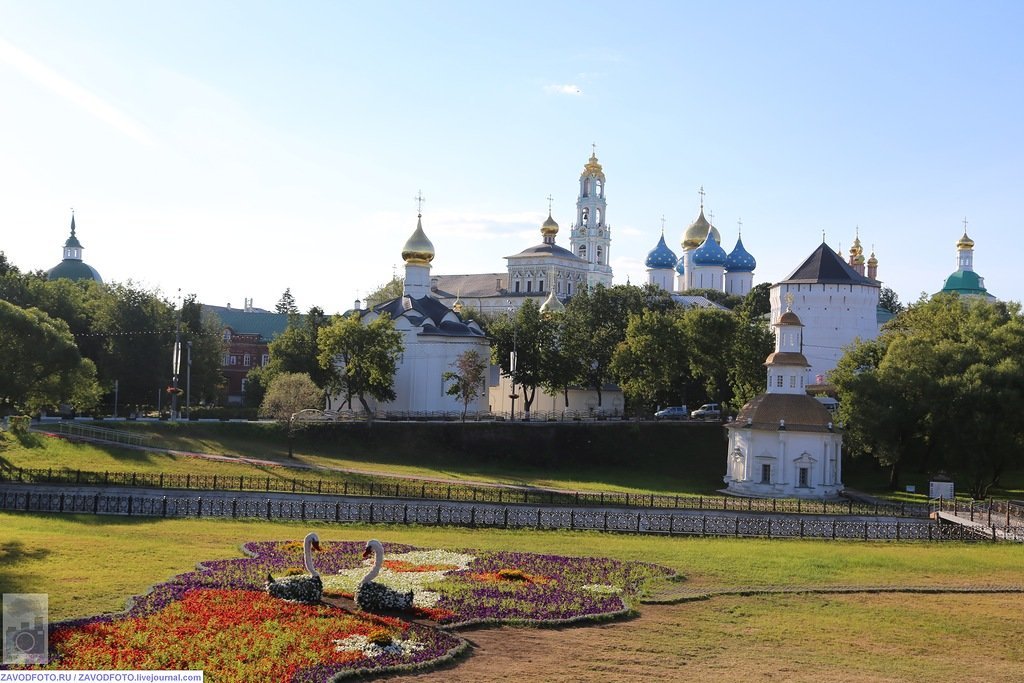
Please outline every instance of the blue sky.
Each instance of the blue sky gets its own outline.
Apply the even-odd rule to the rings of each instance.
[[[699,186],[730,251],[742,218],[744,245],[758,259],[755,282],[782,280],[822,241],[847,251],[859,226],[861,241],[879,257],[879,278],[907,301],[938,290],[955,265],[955,246],[967,217],[977,270],[995,296],[1024,299],[1024,280],[1015,276],[1024,207],[1024,5],[1018,2],[692,2],[432,3],[254,2],[69,2],[0,0],[0,249],[22,269],[50,268],[59,261],[73,206],[86,259],[109,281],[133,281],[173,297],[179,289],[212,304],[272,306],[288,286],[301,306],[341,312],[401,267],[400,249],[416,225],[416,192],[423,190],[423,226],[436,247],[434,273],[503,272],[504,257],[537,243],[551,193],[564,247],[574,215],[579,174],[594,144],[605,170],[615,281],[646,282],[643,259],[658,240],[663,215],[667,242],[678,252],[682,232],[697,215]]]

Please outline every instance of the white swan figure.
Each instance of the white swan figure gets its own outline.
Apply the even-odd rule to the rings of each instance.
[[[320,576],[315,569],[312,559],[312,550],[320,550],[318,536],[314,533],[309,533],[305,538],[303,544],[304,566],[311,575],[290,576],[275,580],[269,573],[266,584],[266,591],[274,597],[289,601],[311,604],[315,604],[321,601],[323,590],[323,584]]]
[[[373,553],[375,560],[373,566],[362,579],[355,592],[355,601],[360,608],[366,611],[397,610],[409,610],[413,604],[413,591],[401,593],[382,584],[374,581],[383,566],[384,558],[384,552],[382,544],[377,539],[372,539],[367,542],[362,558],[366,559]]]

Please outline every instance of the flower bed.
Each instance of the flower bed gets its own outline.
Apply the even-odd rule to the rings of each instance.
[[[671,570],[655,565],[598,558],[576,558],[526,553],[426,550],[395,544],[386,546],[390,557],[376,580],[398,591],[414,590],[414,616],[433,620],[440,628],[359,612],[349,612],[327,604],[301,605],[270,597],[262,588],[268,573],[281,578],[301,563],[302,546],[292,542],[252,542],[242,547],[250,557],[206,562],[134,599],[126,613],[52,625],[50,669],[203,669],[219,682],[262,680],[308,683],[329,681],[363,672],[423,668],[451,658],[466,648],[467,642],[445,629],[473,623],[566,623],[623,615],[647,579],[673,575]],[[368,568],[361,561],[363,542],[328,542],[313,560],[323,579],[326,595],[351,594]]]

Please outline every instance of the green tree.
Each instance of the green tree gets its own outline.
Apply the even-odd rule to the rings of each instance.
[[[685,295],[703,296],[709,300],[726,308],[732,310],[743,303],[744,298],[733,294],[728,294],[723,291],[714,289],[696,289],[685,291]]]
[[[542,380],[542,350],[551,343],[551,337],[555,326],[541,315],[538,304],[533,299],[526,299],[514,315],[496,319],[490,326],[492,362],[500,367],[503,373],[509,376],[514,384],[522,388],[523,410],[528,419],[532,404],[535,399],[536,389]],[[513,355],[515,359],[515,367],[511,366]]]
[[[606,288],[600,285],[593,289],[582,291],[571,299],[564,314],[565,320],[561,342],[567,355],[576,360],[578,373],[574,382],[597,391],[598,406],[602,405],[602,388],[612,380],[611,362],[616,349],[625,338],[630,313],[637,313],[646,307],[645,290],[628,284]]]
[[[403,295],[404,291],[404,280],[394,275],[390,281],[382,284],[366,296],[365,303],[365,308],[371,308],[377,305],[394,299]]]
[[[729,380],[730,370],[734,365],[732,355],[734,339],[737,327],[737,316],[731,312],[718,309],[702,308],[688,309],[680,320],[683,330],[684,341],[691,376],[699,383],[704,394],[710,400],[725,404],[730,402],[732,391]]]
[[[23,309],[0,299],[0,413],[15,410],[33,411],[67,402],[82,410],[92,408],[98,401],[100,394],[93,362],[82,358],[66,323],[35,308]]]
[[[319,345],[319,362],[325,368],[333,365],[338,369],[338,388],[346,397],[346,403],[351,406],[352,397],[357,397],[368,415],[372,416],[366,396],[382,402],[395,400],[396,395],[393,388],[398,359],[404,349],[401,333],[396,330],[393,322],[388,315],[381,315],[364,325],[357,313],[347,316],[334,316],[330,324],[320,329],[318,337]]]
[[[152,292],[138,288],[130,282],[124,284],[116,283],[105,287],[105,294],[94,300],[91,332],[102,344],[94,359],[104,386],[112,386],[114,379],[119,381],[121,402],[144,404],[154,401],[156,392],[161,392],[170,383],[172,375],[172,359],[178,315],[172,304]]]
[[[447,395],[457,397],[463,404],[462,421],[465,422],[469,403],[483,395],[486,390],[484,385],[488,364],[485,358],[476,349],[470,349],[459,355],[453,365],[456,370],[444,372],[442,377],[445,382],[451,382],[446,391]]]
[[[319,332],[330,322],[322,309],[314,305],[305,316],[294,315],[289,317],[289,324],[285,331],[269,344],[270,361],[262,373],[258,373],[259,380],[266,384],[277,374],[286,372],[307,374],[328,396],[339,388],[339,380],[337,372],[333,365],[325,367],[319,363],[320,351]]]
[[[550,327],[550,334],[541,348],[540,359],[540,385],[553,395],[562,394],[565,408],[569,406],[568,390],[582,373],[583,368],[578,358],[570,354],[569,345],[564,342],[566,335],[566,317],[564,312],[543,314]]]
[[[900,469],[905,465],[928,469],[944,469],[966,482],[973,496],[982,499],[1008,468],[1021,463],[1024,444],[1024,323],[1019,304],[945,295],[920,300],[890,322],[876,341],[858,343],[846,353],[830,377],[840,394],[840,413],[854,447],[891,467],[890,482],[898,486]]]
[[[630,315],[624,340],[617,347],[612,360],[612,373],[630,403],[639,409],[649,412],[660,405],[673,405],[685,402],[686,380],[689,374],[685,351],[686,347],[682,326],[678,323],[683,311],[662,312],[646,310]]]
[[[191,354],[184,348],[182,354],[182,378],[190,377],[191,404],[217,401],[224,388],[225,380],[222,370],[222,359],[225,348],[220,322],[213,316],[204,315],[202,304],[198,303],[196,294],[190,294],[185,298],[181,308],[181,316],[182,342],[183,346],[191,344]],[[185,365],[191,356],[191,369],[188,373]]]
[[[775,338],[764,317],[756,313],[756,307],[740,306],[737,310],[735,331],[731,341],[730,360],[728,371],[728,380],[732,395],[731,406],[736,412],[747,402],[765,390],[766,378],[764,363],[767,357],[773,351]]]
[[[320,409],[323,405],[323,392],[312,380],[309,376],[301,373],[293,373],[285,372],[277,375],[269,384],[259,414],[283,421],[290,422],[294,414],[305,409]]]
[[[734,309],[738,313],[745,313],[752,319],[768,316],[771,310],[770,297],[771,283],[760,283],[752,288],[744,298],[742,302]]]
[[[895,291],[888,287],[882,287],[879,296],[879,306],[896,316],[906,308],[899,300],[899,298]]]
[[[290,291],[290,288],[286,288],[275,307],[275,312],[281,314],[297,315],[299,311],[294,298]]]

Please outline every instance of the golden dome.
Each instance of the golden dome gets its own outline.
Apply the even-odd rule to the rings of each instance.
[[[541,228],[541,233],[544,237],[557,235],[559,229],[558,223],[554,220],[549,210],[549,215],[542,225]]]
[[[863,248],[859,239],[859,235],[854,240],[853,245],[849,250],[851,257],[857,257],[862,256]]]
[[[960,239],[957,244],[957,249],[972,249],[975,244],[973,240],[969,237],[965,231],[963,235]]]
[[[877,266],[878,262],[874,252],[872,251],[869,258],[868,257],[867,263],[869,267],[873,267]]]
[[[402,258],[407,264],[416,265],[428,265],[433,259],[435,255],[434,247],[423,231],[421,219],[421,214],[418,218],[416,229],[404,246],[402,252]]]
[[[565,307],[559,299],[555,295],[554,289],[551,289],[547,298],[540,308],[540,312],[543,314],[561,313],[565,311]]]
[[[706,240],[709,230],[717,243],[721,244],[721,238],[718,230],[707,221],[701,208],[699,216],[686,230],[681,244],[683,249],[688,251],[696,248]]]
[[[602,165],[597,161],[596,152],[594,152],[584,167],[583,174],[586,175],[592,175],[597,176],[603,179],[604,177]]]

